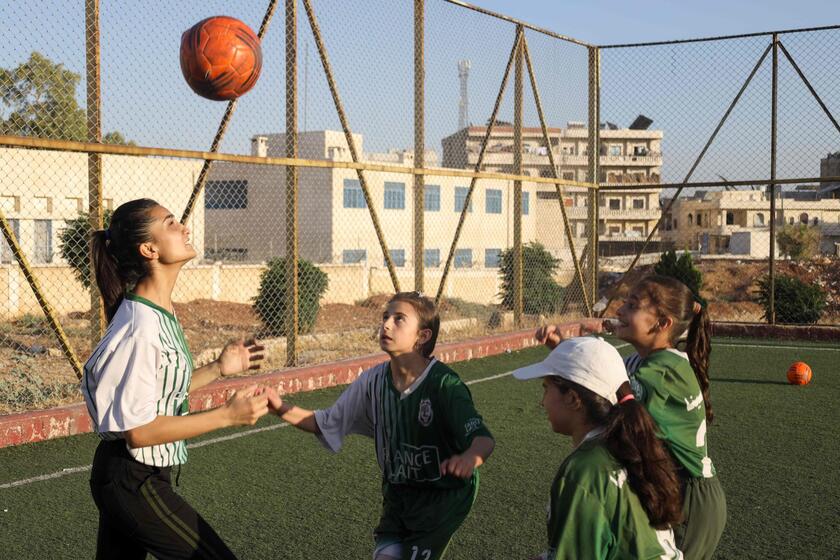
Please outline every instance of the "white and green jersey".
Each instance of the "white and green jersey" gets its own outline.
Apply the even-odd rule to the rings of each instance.
[[[673,348],[656,351],[643,359],[637,353],[627,357],[625,363],[634,394],[645,406],[658,425],[662,438],[666,441],[673,456],[693,477],[712,478],[716,472],[708,453],[706,438],[707,425],[703,395],[695,374],[686,354]]]
[[[193,368],[193,361],[178,320],[172,313],[139,296],[127,294],[110,323],[105,334],[85,364],[81,387],[95,430],[104,440],[123,439],[123,432],[149,423],[159,416],[177,416],[188,414],[188,394]],[[187,459],[186,443],[182,441],[141,448],[127,448],[132,457],[144,464],[161,467],[185,463]]]
[[[469,390],[456,373],[444,364],[433,359],[412,385],[400,393],[394,386],[388,361],[363,372],[342,394],[330,408],[316,411],[315,417],[321,432],[319,438],[326,447],[334,452],[340,451],[345,435],[357,434],[374,438],[377,457],[385,484],[408,485],[421,488],[453,489],[472,483],[452,476],[441,476],[440,463],[451,456],[462,453],[467,450],[476,436],[492,437],[474,406]]]
[[[598,437],[598,431],[593,431],[562,463],[552,484],[547,523],[549,548],[544,557],[548,560],[565,560],[576,559],[599,560],[632,558],[637,559],[682,559],[684,555],[676,548],[672,530],[658,530],[651,526],[647,513],[627,480],[627,472],[609,452]]]

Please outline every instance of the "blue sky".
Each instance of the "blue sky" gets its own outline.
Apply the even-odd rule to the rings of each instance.
[[[102,65],[103,121],[105,131],[118,130],[141,145],[207,150],[225,106],[198,97],[189,90],[180,73],[177,54],[182,31],[206,16],[227,13],[258,29],[267,0],[207,0],[201,3],[158,0],[132,2],[102,1]],[[647,114],[664,133],[664,180],[680,181],[769,40],[762,38],[664,47],[607,50],[602,54],[602,118],[626,127],[638,113]],[[412,1],[408,0],[313,0],[351,127],[365,136],[365,149],[410,148],[413,141]],[[835,0],[678,2],[661,0],[636,2],[520,0],[480,0],[479,5],[598,45],[707,36],[840,23]],[[441,151],[440,139],[458,128],[458,59],[471,59],[470,120],[478,125],[488,119],[513,39],[514,26],[438,0],[426,0],[426,146]],[[83,1],[75,0],[14,0],[0,4],[0,35],[6,39],[0,53],[0,67],[15,66],[36,49],[81,75],[84,71]],[[700,179],[763,177],[768,171],[770,71],[767,60],[694,177]],[[785,60],[780,65],[780,176],[817,176],[820,156],[840,149],[840,135],[831,127]],[[530,31],[527,36],[549,126],[564,126],[567,121],[586,119],[586,49]],[[245,154],[255,133],[284,131],[284,15],[280,10],[263,42],[264,70],[256,88],[242,98],[222,150]],[[840,31],[784,36],[783,41],[836,116],[840,113]],[[299,20],[301,129],[340,128],[301,6]],[[524,118],[530,127],[539,124],[527,86]],[[499,118],[512,119],[512,103],[509,89]],[[77,96],[84,102],[84,85]]]

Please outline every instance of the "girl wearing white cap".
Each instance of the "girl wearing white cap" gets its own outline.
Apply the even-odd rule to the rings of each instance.
[[[542,402],[553,430],[572,437],[575,449],[561,464],[552,485],[548,515],[548,549],[540,558],[546,560],[579,558],[596,559],[630,558],[649,559],[682,559],[682,554],[675,546],[671,526],[680,522],[682,504],[680,485],[673,459],[657,436],[657,426],[643,406],[634,399],[622,358],[613,346],[598,338],[575,338],[561,342],[544,361],[515,371],[514,376],[521,380],[542,378],[544,391]]]

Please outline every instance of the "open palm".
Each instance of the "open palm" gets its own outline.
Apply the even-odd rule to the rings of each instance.
[[[264,358],[264,346],[258,344],[256,340],[252,339],[246,341],[239,339],[226,345],[222,351],[218,359],[220,370],[222,376],[232,375],[238,373],[248,370],[259,369]]]

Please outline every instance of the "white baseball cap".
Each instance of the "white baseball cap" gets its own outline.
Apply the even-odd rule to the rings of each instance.
[[[623,360],[618,352],[612,345],[600,338],[592,337],[579,337],[564,340],[542,362],[518,369],[513,372],[514,377],[520,380],[527,380],[549,376],[556,376],[578,384],[606,399],[613,404],[617,404],[618,400],[616,393],[621,385],[629,381]]]

